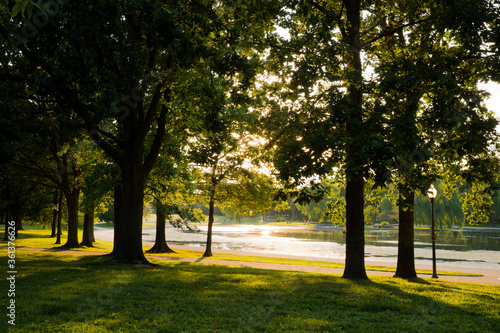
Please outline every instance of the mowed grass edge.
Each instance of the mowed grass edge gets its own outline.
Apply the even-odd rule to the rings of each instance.
[[[276,258],[261,256],[250,256],[230,254],[218,253],[214,252],[214,256],[209,258],[203,258],[204,263],[210,263],[211,260],[217,260],[240,261],[292,265],[312,266],[336,268],[343,268],[345,264],[339,263],[282,258]],[[50,231],[45,229],[28,229],[21,232],[19,236],[16,240],[16,245],[18,249],[27,248],[52,249],[60,246],[54,244],[56,238],[49,238]],[[202,258],[203,251],[175,249],[175,246],[171,246],[176,250],[176,254],[148,254],[148,256],[157,256],[175,258]],[[86,251],[106,253],[110,253],[112,249],[112,242],[99,240],[91,247],[82,247],[71,250],[76,251]],[[395,272],[395,267],[366,265],[366,269],[370,271],[378,271]],[[454,272],[438,270],[438,275],[481,276],[481,274],[458,272]],[[417,274],[424,275],[430,275],[433,273],[429,270],[417,269]],[[144,251],[148,250],[151,246],[144,246]],[[1,242],[0,245],[6,246],[6,242]],[[63,236],[62,245],[66,241]]]
[[[418,279],[408,281],[383,277],[372,277],[370,281],[345,280],[336,275],[277,271],[221,266],[212,266],[151,259],[158,266],[152,267],[105,263],[104,256],[79,256],[29,251],[19,251],[16,256],[16,332],[240,332],[257,331],[280,332],[356,331],[363,332],[498,332],[500,328],[500,287]],[[6,262],[7,256],[1,256],[2,262]],[[2,326],[7,325],[4,318]]]

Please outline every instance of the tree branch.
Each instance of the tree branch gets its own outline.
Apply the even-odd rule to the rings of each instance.
[[[163,80],[156,88],[153,94],[149,107],[142,125],[142,139],[144,140],[146,136],[150,129],[154,119],[155,114],[157,113],[157,109],[160,102],[163,94],[163,90],[165,86],[165,82]]]
[[[170,106],[162,105],[162,109],[158,118],[156,134],[150,149],[144,161],[143,166],[143,170],[144,174],[149,174],[157,158],[161,148],[165,136],[166,130],[166,123],[167,115]],[[169,88],[164,94],[165,103],[170,104],[171,98],[171,92]]]
[[[326,14],[328,13],[327,9],[315,1],[311,0],[307,0],[308,3],[320,11],[321,13]]]
[[[362,44],[367,45],[368,45],[382,38],[394,35],[394,34],[407,27],[408,27],[420,24],[432,20],[432,18],[428,17],[428,18],[411,22],[385,31],[368,41]]]
[[[114,141],[119,144],[118,139],[112,135],[108,133],[103,131],[96,127],[90,127],[87,133],[88,137],[92,140],[107,154],[119,165],[117,166],[122,166],[124,161],[123,162],[123,157],[120,153],[119,150],[114,147],[105,140],[102,136],[108,137]]]

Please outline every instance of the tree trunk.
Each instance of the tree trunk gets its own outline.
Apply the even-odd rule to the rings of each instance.
[[[211,248],[212,246],[212,231],[214,220],[214,199],[212,194],[210,195],[209,208],[209,218],[208,223],[207,240],[205,254],[204,252],[203,257],[209,257],[213,256]]]
[[[84,214],[83,236],[82,239],[81,246],[93,247],[94,237],[94,209],[93,207],[89,209],[89,211]]]
[[[19,236],[18,235],[18,231],[21,230],[22,226],[21,217],[21,206],[19,201],[17,201],[13,204],[11,215],[12,213],[12,220],[14,221],[15,225],[15,237]]]
[[[18,215],[16,222],[16,237],[19,230],[24,230],[23,225],[23,215],[21,209],[22,208],[19,208]]]
[[[166,241],[166,234],[165,230],[166,224],[166,217],[160,206],[162,204],[157,201],[156,226],[156,232],[155,243],[153,247],[146,252],[151,253],[174,253],[176,252],[169,247]]]
[[[4,236],[3,241],[8,241],[9,239],[8,229],[10,220],[11,219],[10,204],[7,204],[6,218],[5,225]]]
[[[130,87],[134,87],[139,82],[141,99],[133,106],[125,101],[120,102],[123,113],[117,117],[118,128],[117,135],[120,147],[115,147],[111,145],[99,135],[91,135],[92,139],[113,159],[120,168],[121,174],[121,180],[119,193],[115,193],[115,199],[119,196],[118,204],[119,208],[114,211],[119,213],[115,217],[113,250],[110,254],[111,261],[135,264],[150,264],[144,255],[142,244],[142,227],[144,188],[147,177],[151,171],[157,159],[165,137],[167,117],[169,111],[170,91],[166,86],[166,82],[161,82],[154,87],[151,92],[151,98],[146,109],[142,96],[147,96],[147,80],[139,80],[129,77]],[[150,74],[150,69],[155,66],[155,57],[151,57],[145,73]],[[151,138],[151,133],[154,139],[147,145],[149,149],[145,155],[145,143],[147,138]],[[94,132],[97,124],[87,123],[89,132]],[[166,103],[160,103],[162,99]]]
[[[50,238],[56,237],[57,218],[58,214],[57,206],[58,202],[58,194],[56,191],[53,196],[54,201],[53,202],[53,208],[52,223],[51,227],[52,231],[51,232]]]
[[[349,115],[349,120],[347,124],[347,131],[350,139],[346,150],[346,175],[347,179],[346,190],[346,259],[343,277],[353,279],[367,279],[364,263],[364,181],[362,171],[366,159],[362,154],[360,142],[363,131],[363,96],[362,87],[363,83],[361,55],[361,45],[359,39],[359,35],[361,20],[360,0],[344,0],[347,16],[347,26],[345,38],[348,45],[346,56],[347,71],[345,80],[347,87],[347,95],[349,99],[350,105],[347,111]]]
[[[344,278],[357,279],[367,279],[364,260],[364,181],[362,177],[347,181],[346,190],[346,252],[345,269],[343,275]]]
[[[62,213],[63,205],[62,200],[63,202],[63,196],[61,192],[59,195],[58,203],[58,207],[57,226],[57,235],[55,244],[61,244],[62,228]]]
[[[130,158],[122,169],[121,178],[122,176],[121,189],[119,196],[119,203],[118,220],[115,215],[114,234],[114,246],[111,255],[112,261],[117,262],[136,264],[149,264],[144,254],[142,244],[142,227],[143,207],[144,185],[144,174],[142,170],[142,153]]]
[[[399,222],[398,238],[398,256],[396,272],[394,277],[405,278],[413,278],[417,277],[415,269],[414,246],[414,191],[412,190],[404,191],[404,189],[400,188]]]
[[[73,189],[73,191],[65,192],[66,201],[67,205],[68,221],[68,231],[67,240],[63,247],[66,248],[76,248],[80,247],[78,239],[78,221],[79,193],[79,189]]]
[[[20,203],[18,203],[19,205],[16,204],[15,216],[16,228],[16,238],[18,235],[18,231],[23,230],[24,230],[23,225],[23,220],[22,209],[21,211],[22,204]]]

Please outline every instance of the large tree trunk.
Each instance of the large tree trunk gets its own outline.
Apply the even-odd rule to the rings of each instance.
[[[413,278],[417,277],[415,269],[414,259],[414,191],[412,190],[405,191],[400,187],[399,223],[398,238],[398,256],[396,272],[394,276],[402,278]]]
[[[146,252],[151,253],[174,253],[176,252],[169,247],[166,241],[166,234],[165,230],[166,224],[166,217],[160,206],[161,206],[161,203],[157,202],[156,225],[156,232],[155,243],[153,247]]]
[[[116,225],[119,224],[120,217],[121,203],[121,186],[116,186],[114,189],[114,202],[113,206],[114,214],[114,221],[113,219],[114,228],[116,228]]]
[[[119,193],[115,193],[115,206],[119,204],[119,209],[114,208],[116,213],[114,227],[114,250],[110,253],[111,261],[135,264],[149,264],[144,254],[142,244],[142,225],[144,188],[146,180],[158,156],[165,137],[168,107],[170,100],[170,90],[166,88],[164,82],[159,83],[151,92],[151,99],[146,110],[143,98],[146,94],[147,86],[147,80],[129,81],[131,88],[140,81],[141,95],[135,106],[128,105],[126,101],[121,102],[121,114],[117,117],[119,149],[111,145],[99,135],[91,135],[92,139],[120,166],[121,178]],[[154,134],[154,139],[148,147],[149,151],[145,154],[145,141],[150,134]],[[154,64],[155,57],[151,57],[146,72],[149,73]],[[89,133],[96,133],[95,124],[89,124]],[[160,103],[163,97],[164,104]]]
[[[142,232],[143,202],[145,177],[142,168],[142,152],[138,154],[130,154],[130,158],[121,169],[121,174],[122,178],[121,185],[119,217],[115,222],[114,229],[114,247],[111,255],[112,261],[125,263],[140,264],[140,263],[149,264],[144,254],[142,243]]]
[[[89,209],[89,211],[84,214],[84,218],[83,233],[82,240],[81,244],[82,246],[93,247],[94,237],[94,209],[93,207]]]
[[[359,279],[367,279],[364,260],[364,181],[362,177],[347,181],[346,192],[346,252],[345,269],[343,275],[344,278]]]
[[[204,252],[203,257],[209,257],[213,256],[211,248],[212,246],[212,231],[214,220],[214,199],[212,194],[210,195],[209,208],[209,218],[208,223],[207,240],[205,254]]]
[[[346,175],[347,179],[346,190],[346,260],[343,278],[367,279],[364,263],[364,179],[361,171],[365,162],[361,154],[359,141],[363,132],[363,111],[362,106],[363,102],[362,87],[363,82],[361,56],[361,46],[359,41],[360,21],[360,0],[344,0],[347,16],[346,42],[348,46],[346,54],[347,71],[345,80],[347,85],[347,95],[351,104],[348,109],[349,119],[347,130],[350,138],[346,153]]]

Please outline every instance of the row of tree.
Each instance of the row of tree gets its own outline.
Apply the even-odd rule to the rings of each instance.
[[[265,211],[274,205],[273,198],[286,199],[291,196],[300,205],[322,197],[326,191],[320,180],[343,185],[346,194],[328,207],[332,215],[340,217],[345,203],[346,249],[345,278],[367,278],[364,265],[364,198],[366,181],[374,188],[391,183],[398,191],[400,233],[397,276],[415,277],[413,248],[414,194],[439,178],[450,186],[460,180],[472,184],[471,203],[494,188],[499,164],[496,158],[497,122],[482,102],[487,95],[476,87],[479,81],[499,80],[500,9],[496,0],[447,0],[438,3],[424,0],[377,1],[256,0],[252,1],[199,0],[151,1],[58,1],[4,0],[1,5],[0,42],[2,187],[10,207],[27,196],[17,190],[28,183],[50,187],[64,194],[68,214],[68,247],[78,246],[78,213],[81,193],[83,210],[90,215],[104,201],[114,202],[115,234],[112,258],[118,262],[147,263],[142,248],[142,220],[145,195],[154,199],[161,213],[184,212],[187,220],[194,217],[188,206],[203,197],[209,208],[209,233],[206,255],[211,255],[210,245],[215,203],[229,212]],[[276,180],[281,181],[281,188],[276,195]]]

